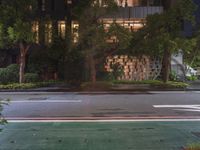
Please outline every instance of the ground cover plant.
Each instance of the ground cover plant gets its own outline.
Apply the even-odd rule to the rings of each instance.
[[[18,83],[14,83],[2,85],[0,85],[0,89],[30,89],[43,87],[47,87],[61,82],[57,81],[47,81],[45,82],[41,82],[27,83],[21,83],[23,84]]]
[[[4,102],[3,101],[0,97],[0,133],[2,130],[3,125],[5,125],[7,123],[5,119],[4,119],[2,115],[3,105],[7,104],[7,101],[6,103]]]
[[[183,82],[169,81],[165,83],[159,80],[152,80],[136,81],[131,81],[124,80],[120,81],[113,81],[114,84],[144,84],[156,87],[160,87],[175,88],[185,88],[190,85],[187,85],[189,84]]]

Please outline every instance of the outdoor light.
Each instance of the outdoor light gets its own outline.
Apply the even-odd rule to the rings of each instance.
[[[66,2],[69,6],[70,5],[72,4],[72,0],[66,0]]]

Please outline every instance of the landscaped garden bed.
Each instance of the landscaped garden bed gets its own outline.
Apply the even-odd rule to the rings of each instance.
[[[163,82],[158,80],[147,80],[145,81],[115,81],[105,82],[107,81],[101,82],[96,82],[95,84],[90,82],[83,83],[81,86],[80,90],[85,91],[110,91],[117,90],[115,91],[122,90],[129,90],[127,91],[134,90],[165,90],[169,89],[176,90],[181,90],[185,89],[189,85],[183,82],[178,82],[170,81],[166,83]]]
[[[14,83],[2,85],[0,85],[0,89],[4,90],[9,89],[14,89],[12,90],[21,89],[32,89],[36,88],[45,87],[51,86],[60,82],[53,81],[49,81],[47,82],[43,82],[29,83],[24,83],[20,84],[18,83]]]
[[[156,88],[156,87],[161,88],[159,87],[166,88],[185,88],[190,85],[186,84],[188,83],[181,82],[169,81],[166,83],[163,82],[158,80],[153,80],[137,81],[129,81],[123,80],[125,81],[113,81],[114,84],[129,85],[135,85],[139,86],[144,85]]]

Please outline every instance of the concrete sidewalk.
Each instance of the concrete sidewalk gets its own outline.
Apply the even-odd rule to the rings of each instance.
[[[110,123],[106,122],[98,123],[99,122],[93,123],[67,123],[56,122],[52,123],[10,123],[6,125],[2,133],[0,133],[0,150],[183,150],[183,148],[191,144],[200,142],[200,122],[131,122],[120,122]]]
[[[196,81],[194,81],[188,82],[190,86],[185,90],[187,90],[200,91],[200,80]]]

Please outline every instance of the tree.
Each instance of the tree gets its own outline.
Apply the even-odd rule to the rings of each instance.
[[[3,48],[18,48],[20,51],[20,65],[19,78],[19,82],[22,83],[24,82],[24,74],[25,70],[26,58],[27,53],[31,46],[31,45],[34,41],[34,34],[32,31],[32,19],[33,19],[36,8],[36,1],[34,0],[14,0],[6,1],[8,0],[4,0],[1,2],[0,9],[0,17],[1,15],[0,22],[0,47]]]
[[[198,30],[195,35],[193,35],[195,36],[191,38],[186,40],[184,43],[185,53],[185,58],[184,58],[186,62],[189,66],[195,67],[199,67],[200,65],[200,33]]]
[[[102,18],[111,13],[117,11],[117,5],[114,0],[104,1],[101,2],[99,1],[92,0],[87,3],[89,4],[85,6],[85,9],[81,11],[81,15],[79,20],[80,26],[80,37],[78,45],[83,51],[85,57],[86,63],[86,67],[88,68],[89,72],[90,79],[94,84],[96,81],[96,74],[97,70],[96,66],[105,60],[106,57],[110,56],[127,47],[130,41],[130,33],[128,30],[114,22],[110,27],[106,29],[102,20]]]
[[[184,49],[183,44],[185,38],[182,34],[182,28],[184,21],[188,21],[193,23],[194,25],[194,16],[193,14],[195,10],[195,5],[192,0],[178,0],[172,7],[160,14],[156,14],[148,16],[147,19],[146,24],[143,28],[133,35],[132,44],[131,48],[132,52],[131,53],[141,54],[141,53],[153,56],[161,57],[162,61],[163,81],[166,82],[169,80],[170,67],[171,61],[171,54],[176,51],[180,49]]]
[[[3,105],[4,105],[8,103],[3,103],[1,99],[0,100],[0,133],[2,131],[1,126],[1,125],[5,125],[7,123],[5,119],[3,118],[2,113],[3,109]]]
[[[53,40],[49,48],[48,49],[47,56],[49,60],[50,64],[49,64],[54,72],[55,72],[54,77],[55,75],[55,79],[58,79],[58,74],[60,69],[64,64],[66,55],[65,57],[64,53],[65,55],[68,49],[68,47],[66,41],[61,38],[57,36],[54,36]]]

